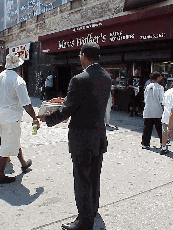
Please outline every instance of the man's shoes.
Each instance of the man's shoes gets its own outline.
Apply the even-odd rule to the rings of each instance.
[[[80,226],[79,221],[77,218],[74,222],[65,224],[62,224],[62,229],[65,230],[77,230],[81,229]]]
[[[93,227],[86,227],[86,225],[82,226],[80,223],[78,217],[74,222],[66,224],[62,224],[62,229],[65,230],[93,230]]]
[[[166,144],[170,144],[170,139],[167,139],[167,140]]]
[[[150,146],[148,146],[142,145],[142,149],[144,149],[149,150],[150,148]]]
[[[160,154],[160,155],[164,155],[170,152],[169,151],[168,149],[165,150],[161,149]]]
[[[17,179],[15,177],[11,177],[5,176],[1,179],[0,180],[0,184],[4,184],[7,183],[8,184],[15,181]]]
[[[32,165],[32,160],[29,159],[26,163],[27,163],[27,165],[23,167],[21,167],[23,173],[26,173],[28,168]]]

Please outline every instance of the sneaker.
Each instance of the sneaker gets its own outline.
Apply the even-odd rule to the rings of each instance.
[[[161,155],[163,155],[169,153],[169,150],[167,149],[165,150],[161,149],[160,154]]]
[[[7,184],[15,181],[17,179],[15,177],[11,177],[5,176],[1,179],[0,180],[0,184],[4,184],[7,183]]]
[[[165,143],[170,144],[170,139],[167,139],[167,142]]]
[[[148,146],[142,145],[142,149],[144,149],[149,150],[150,148],[150,146]]]

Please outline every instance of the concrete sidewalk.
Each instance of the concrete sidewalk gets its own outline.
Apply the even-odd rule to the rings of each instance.
[[[143,127],[143,119],[139,117],[129,117],[129,114],[123,112],[111,111],[111,125],[118,125],[118,130],[107,129],[107,134],[109,143],[108,152],[104,154],[104,158],[101,177],[101,191],[99,215],[95,218],[94,230],[152,230],[156,229],[161,230],[169,230],[173,229],[173,166],[173,147],[169,146],[170,153],[164,156],[159,155],[159,140],[155,131],[153,133],[150,150],[141,150],[141,138]],[[67,123],[62,123],[50,128],[41,122],[41,127],[36,136],[32,136],[32,119],[24,112],[23,120],[21,124],[22,130],[21,142],[24,155],[26,159],[30,158],[33,162],[32,169],[26,174],[22,174],[19,161],[16,157],[11,157],[11,162],[9,162],[5,173],[17,176],[16,182],[6,185],[0,185],[0,212],[1,216],[0,223],[0,230],[55,230],[61,229],[61,224],[73,221],[76,217],[77,211],[74,198],[73,187],[72,164],[70,155],[68,152],[67,131]],[[32,102],[37,112],[41,103],[39,99],[32,98]]]

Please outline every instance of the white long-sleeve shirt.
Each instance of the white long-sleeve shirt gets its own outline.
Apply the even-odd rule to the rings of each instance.
[[[163,111],[162,108],[162,104],[164,96],[164,88],[160,85],[157,83],[150,83],[146,88],[144,92],[144,99],[145,105],[143,113],[143,118],[161,118],[162,116]]]

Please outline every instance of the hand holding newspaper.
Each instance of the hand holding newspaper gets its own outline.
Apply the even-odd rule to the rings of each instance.
[[[62,98],[55,98],[49,101],[43,101],[40,108],[38,113],[38,117],[46,116],[50,115],[54,112],[63,105],[62,104],[62,103],[64,99]],[[64,121],[62,122],[66,122],[69,120],[67,119]]]
[[[43,101],[40,108],[38,113],[38,117],[43,116],[49,115],[56,111],[60,106],[61,108],[62,103],[53,103],[45,101]]]

